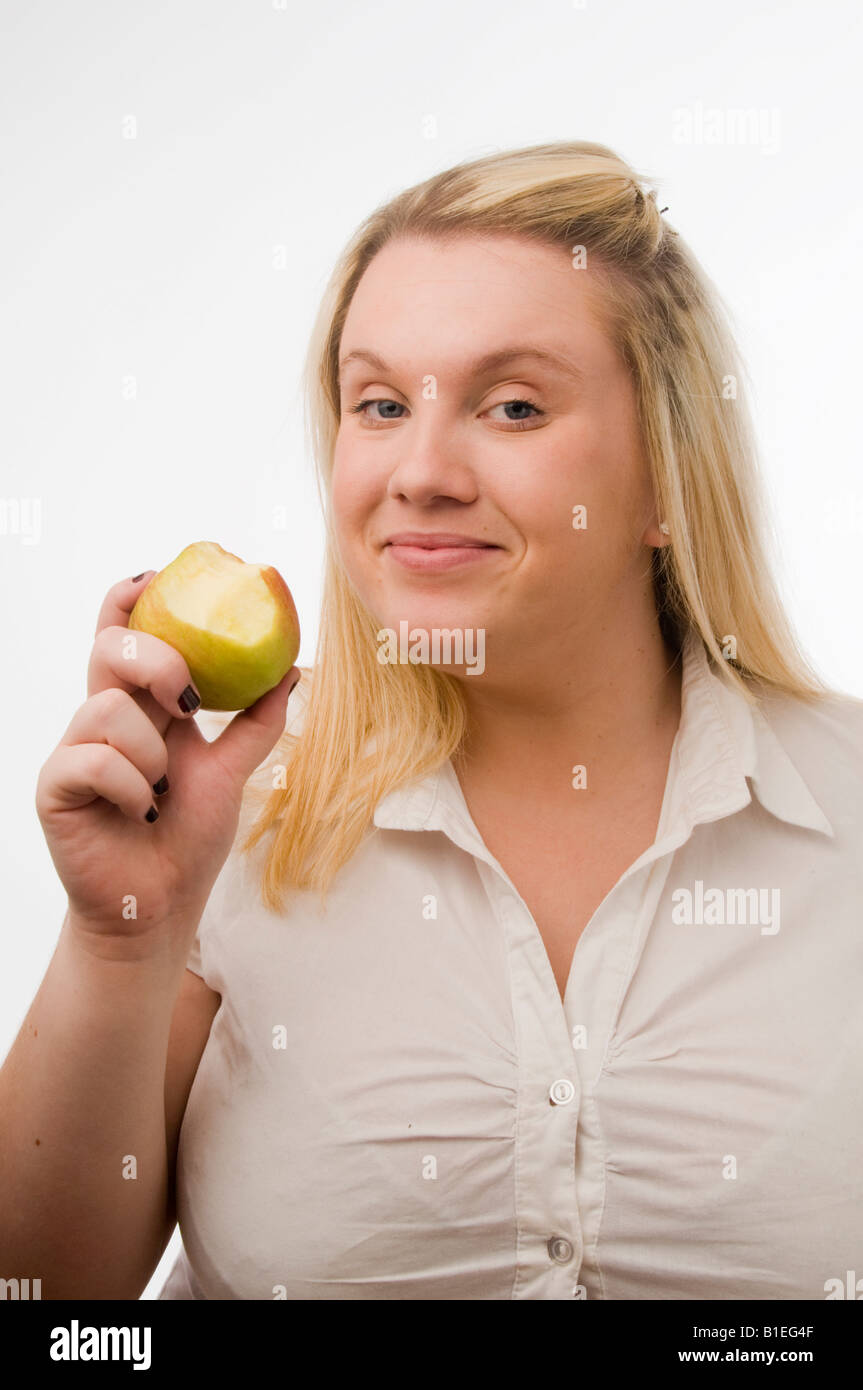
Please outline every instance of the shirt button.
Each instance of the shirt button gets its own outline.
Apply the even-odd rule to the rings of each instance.
[[[575,1088],[572,1082],[567,1079],[559,1079],[554,1082],[549,1089],[550,1100],[554,1104],[566,1104],[572,1101],[575,1095]]]
[[[572,1244],[568,1239],[561,1237],[551,1237],[547,1244],[548,1251],[551,1259],[560,1264],[567,1264],[572,1258],[574,1253]]]

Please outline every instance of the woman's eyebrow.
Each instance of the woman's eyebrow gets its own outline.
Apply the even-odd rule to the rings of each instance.
[[[579,380],[584,381],[584,373],[567,357],[551,350],[530,345],[514,345],[490,352],[475,360],[469,367],[474,375],[482,375],[517,360],[531,358]],[[356,361],[363,361],[378,371],[388,375],[392,369],[378,354],[370,350],[358,349],[347,354],[339,363],[340,373],[350,364]]]

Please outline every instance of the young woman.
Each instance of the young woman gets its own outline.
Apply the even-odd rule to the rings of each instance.
[[[43,1272],[43,1297],[138,1298],[179,1219],[185,1246],[161,1297],[213,1299],[824,1299],[859,1261],[863,938],[859,926],[863,702],[825,688],[800,654],[768,569],[758,480],[737,355],[712,285],[629,166],[602,145],[556,144],[493,155],[440,173],[373,212],[344,251],[324,298],[307,365],[312,443],[321,470],[328,535],[319,649],[286,716],[286,692],[297,671],[208,743],[189,712],[189,670],[165,643],[140,637],[136,662],[122,659],[124,624],[147,575],[115,585],[102,608],[85,702],[40,774],[36,805],[70,904],[55,955],[0,1077],[0,1102],[8,1115],[0,1180],[6,1262]]]

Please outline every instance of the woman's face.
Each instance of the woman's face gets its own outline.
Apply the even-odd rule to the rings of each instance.
[[[586,291],[590,269],[574,269],[567,252],[510,236],[468,236],[449,244],[411,238],[388,243],[369,264],[349,308],[340,345],[340,417],[332,484],[334,526],[342,561],[359,594],[382,628],[483,629],[487,669],[560,660],[598,625],[608,627],[627,604],[643,601],[651,561],[648,547],[662,544],[647,470],[639,444],[634,384],[590,309]],[[448,533],[481,540],[495,547],[437,555],[387,544],[399,532]],[[437,667],[459,675],[459,668],[436,660]]]

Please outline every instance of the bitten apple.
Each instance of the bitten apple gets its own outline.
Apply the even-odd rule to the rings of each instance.
[[[186,547],[177,557],[150,580],[131,612],[127,626],[162,639],[183,655],[202,700],[201,709],[231,711],[245,709],[276,685],[294,664],[300,647],[299,621],[293,598],[283,578],[273,566],[246,563],[214,542],[197,542]]]

